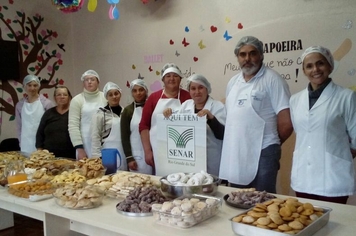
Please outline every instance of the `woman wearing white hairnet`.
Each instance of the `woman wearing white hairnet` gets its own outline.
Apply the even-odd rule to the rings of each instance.
[[[131,94],[134,100],[131,104],[125,107],[123,113],[122,111],[120,126],[121,124],[121,135],[122,143],[124,151],[128,165],[129,171],[136,171],[140,173],[148,174],[152,174],[152,167],[145,162],[145,157],[138,126],[142,116],[143,107],[146,101],[148,94],[148,90],[144,80],[140,79],[134,79],[130,84]]]
[[[349,195],[355,194],[355,177],[354,160],[356,153],[356,93],[349,89],[344,88],[335,84],[329,76],[333,70],[334,66],[333,56],[328,49],[320,46],[314,46],[306,49],[301,58],[302,60],[303,71],[310,81],[306,89],[292,96],[290,100],[291,116],[296,136],[296,143],[293,155],[293,162],[291,178],[291,186],[296,192],[297,197],[307,198],[346,204]]]
[[[208,80],[203,75],[195,74],[188,78],[187,83],[187,88],[192,98],[184,102],[180,108],[179,113],[188,114],[196,114],[201,117],[207,115],[207,141],[206,145],[207,153],[207,172],[216,176],[219,176],[219,172],[221,156],[222,142],[224,134],[224,128],[226,117],[224,105],[219,101],[215,100],[209,95],[211,92],[211,86]],[[172,113],[172,108],[166,108],[163,113],[165,117],[169,117]]]
[[[180,84],[183,77],[182,73],[178,66],[173,63],[168,63],[163,66],[161,73],[161,78],[164,84],[164,88],[151,94],[148,98],[143,109],[142,117],[139,125],[139,129],[143,146],[145,153],[145,157],[146,163],[155,168],[155,159],[158,158],[157,141],[156,137],[157,133],[157,121],[156,114],[162,114],[165,108],[169,107],[173,109],[178,110],[183,102],[191,98],[188,92],[180,88]],[[153,172],[161,173],[157,169]]]
[[[24,79],[23,83],[25,92],[26,92],[27,96],[19,101],[16,105],[16,114],[17,136],[19,141],[20,147],[22,152],[31,153],[36,151],[35,143],[36,139],[36,134],[41,118],[45,111],[53,107],[54,105],[51,101],[42,95],[39,94],[40,84],[39,78],[34,75],[27,75]]]
[[[107,82],[103,89],[104,95],[108,102],[106,106],[98,109],[91,122],[92,148],[92,157],[101,157],[101,150],[104,148],[113,148],[118,150],[120,154],[121,160],[117,160],[117,165],[118,169],[123,170],[127,170],[127,164],[125,154],[124,154],[121,140],[120,121],[121,114],[123,109],[120,104],[121,94],[121,88],[116,84],[112,82]]]
[[[98,74],[93,70],[89,70],[84,72],[81,78],[84,87],[83,92],[75,96],[71,101],[69,111],[69,115],[68,128],[71,140],[73,145],[76,149],[77,155],[77,159],[81,159],[85,157],[92,158],[91,149],[91,138],[90,125],[92,117],[99,107],[106,105],[107,101],[103,93],[104,92],[99,91],[99,86],[100,78]]]

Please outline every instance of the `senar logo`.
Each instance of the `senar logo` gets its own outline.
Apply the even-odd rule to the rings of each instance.
[[[182,126],[176,125],[178,126],[167,126],[166,130],[167,134],[167,153],[168,159],[174,159],[184,161],[195,161],[195,126]]]
[[[188,129],[184,131],[180,134],[177,130],[171,127],[168,127],[168,132],[169,138],[171,138],[174,142],[176,144],[176,148],[186,148],[187,143],[194,138],[193,129],[193,128]]]

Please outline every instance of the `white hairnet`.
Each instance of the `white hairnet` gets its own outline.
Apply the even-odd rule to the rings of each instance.
[[[247,45],[251,45],[255,47],[259,52],[262,56],[263,58],[263,43],[257,38],[253,36],[244,36],[246,37],[242,37],[238,42],[234,50],[235,55],[237,56],[239,52],[239,51],[243,46]]]
[[[187,90],[189,91],[190,86],[191,82],[194,82],[199,84],[202,85],[207,88],[208,94],[212,93],[211,92],[211,87],[210,82],[202,75],[198,74],[194,74],[190,76],[187,80]]]
[[[144,88],[146,91],[147,93],[148,91],[148,90],[147,86],[144,81],[145,80],[140,79],[137,79],[133,80],[130,84],[130,90],[131,92],[133,88],[136,84],[137,85]]]
[[[39,86],[40,84],[40,82],[39,78],[35,75],[28,75],[24,78],[23,82],[23,86],[24,86],[29,83],[33,81],[35,81]]]
[[[301,59],[304,65],[304,60],[306,56],[312,53],[318,53],[322,55],[323,55],[330,65],[332,71],[334,68],[334,60],[332,55],[329,49],[326,48],[321,46],[312,46],[308,48],[307,48],[303,54],[302,53]]]
[[[116,84],[112,82],[107,82],[104,87],[103,90],[103,92],[106,99],[106,97],[108,92],[113,89],[117,90],[121,93],[122,91],[120,87]]]
[[[81,81],[84,81],[85,77],[89,75],[91,76],[95,76],[98,80],[99,82],[100,80],[100,78],[97,72],[93,70],[88,70],[84,72],[81,77]]]
[[[182,79],[184,76],[178,66],[173,63],[166,63],[163,67],[161,71],[161,79],[163,79],[166,74],[171,72],[175,73],[181,77]]]

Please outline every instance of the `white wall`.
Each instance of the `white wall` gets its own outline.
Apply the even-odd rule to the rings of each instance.
[[[293,94],[307,86],[307,80],[303,74],[298,59],[306,48],[313,45],[322,45],[330,48],[339,62],[333,77],[336,83],[349,87],[356,85],[356,49],[351,45],[356,43],[356,33],[352,23],[356,21],[356,0],[306,0],[302,1],[288,0],[271,1],[257,0],[253,1],[233,0],[216,1],[212,0],[165,0],[152,1],[147,5],[142,4],[140,0],[120,1],[117,6],[121,14],[119,21],[110,21],[108,16],[109,4],[101,4],[93,14],[84,9],[73,16],[74,52],[75,77],[79,78],[80,74],[88,68],[95,68],[101,76],[103,82],[116,81],[121,87],[125,87],[127,81],[137,78],[139,73],[155,91],[161,85],[160,76],[156,74],[166,62],[175,62],[185,73],[201,73],[209,79],[213,89],[212,96],[217,99],[224,99],[226,83],[237,71],[237,62],[233,52],[236,43],[243,35],[254,35],[269,46],[273,44],[287,44],[294,40],[299,46],[293,50],[280,51],[268,49],[263,61],[285,76]],[[292,151],[294,147],[294,135],[283,146],[278,193],[293,194],[289,186]],[[130,103],[128,89],[124,90],[123,104]],[[156,55],[156,61],[146,62],[145,57]],[[227,42],[223,36],[226,30],[232,38]],[[185,48],[182,43],[183,37],[191,44]],[[206,47],[202,50],[198,45],[201,40]],[[217,27],[217,31],[212,33],[210,26]],[[244,28],[238,28],[239,22]],[[193,61],[194,56],[199,61]],[[170,40],[175,41],[172,46]],[[176,57],[176,50],[180,55]],[[354,198],[349,202],[356,202]],[[185,31],[188,26],[189,32]],[[152,71],[147,70],[151,67]]]
[[[19,8],[29,9],[33,12],[41,11],[63,36],[67,46],[65,66],[59,73],[73,80],[65,83],[72,85],[71,89],[75,95],[83,89],[79,78],[86,69],[95,69],[102,79],[101,88],[108,81],[117,82],[123,89],[122,106],[132,101],[125,83],[134,79],[140,74],[151,87],[151,91],[157,90],[161,85],[159,72],[166,62],[175,62],[185,73],[202,73],[210,80],[213,89],[212,96],[217,99],[224,99],[227,81],[237,72],[237,63],[233,50],[238,40],[244,35],[254,35],[268,45],[293,41],[300,42],[301,46],[293,51],[274,51],[265,54],[264,62],[285,76],[293,94],[306,87],[307,81],[302,72],[298,59],[306,48],[313,45],[322,45],[330,48],[339,62],[333,78],[336,83],[346,87],[356,86],[356,48],[351,44],[356,44],[356,33],[352,23],[356,21],[356,1],[352,0],[277,0],[273,1],[257,0],[250,1],[236,0],[151,0],[146,6],[139,0],[122,0],[117,6],[120,12],[120,19],[112,21],[108,18],[109,4],[105,1],[98,1],[98,6],[95,12],[89,12],[86,5],[81,11],[71,14],[64,14],[58,11],[50,3],[44,4],[42,0],[33,1],[15,1]],[[279,193],[290,194],[289,181],[291,159],[294,143],[293,136],[284,144],[279,179]],[[226,30],[232,38],[227,42],[223,36]],[[149,62],[145,61],[149,56],[157,55],[154,61]],[[186,48],[182,44],[183,37],[190,43]],[[198,45],[201,40],[206,47],[201,50]],[[352,46],[350,50],[342,44],[345,41]],[[211,26],[217,27],[217,32],[211,33]],[[239,22],[244,28],[238,28]],[[196,56],[199,61],[193,61]],[[235,67],[225,67],[230,64]],[[172,46],[170,40],[175,41]],[[188,26],[189,32],[185,31]]]

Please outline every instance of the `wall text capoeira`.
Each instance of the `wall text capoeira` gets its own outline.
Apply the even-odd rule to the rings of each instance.
[[[264,53],[283,52],[292,51],[303,50],[302,41],[303,40],[300,39],[296,40],[292,40],[277,42],[264,43]]]

